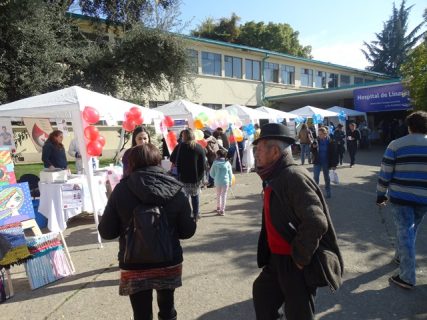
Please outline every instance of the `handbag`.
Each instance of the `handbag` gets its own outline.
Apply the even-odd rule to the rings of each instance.
[[[334,184],[339,184],[339,177],[336,171],[337,170],[330,170],[329,173],[330,181]]]
[[[179,180],[178,163],[179,159],[180,151],[181,144],[180,144],[176,147],[178,148],[177,150],[176,163],[172,163],[171,169],[170,170],[170,174],[174,177]]]

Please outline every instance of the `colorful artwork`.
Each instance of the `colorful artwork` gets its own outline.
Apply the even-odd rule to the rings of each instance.
[[[39,119],[27,118],[23,118],[26,127],[28,132],[30,133],[30,137],[37,151],[40,152],[42,151],[42,148],[46,140],[48,139],[49,133],[53,131],[53,130],[48,119]]]
[[[6,147],[10,150],[11,149],[16,149],[14,140],[13,135],[13,133],[10,120],[6,119],[0,119],[0,146],[2,146]]]
[[[25,220],[34,219],[35,217],[33,206],[31,201],[31,197],[29,187],[27,182],[22,183],[14,184],[0,186],[0,226],[6,225],[11,223],[25,221]]]
[[[14,171],[14,167],[10,151],[8,147],[0,147],[0,186],[3,185],[13,184],[16,183],[16,179]]]

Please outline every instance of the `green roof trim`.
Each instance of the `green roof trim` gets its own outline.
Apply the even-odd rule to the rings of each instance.
[[[394,79],[379,81],[374,81],[363,84],[358,84],[346,86],[335,88],[322,89],[322,88],[300,92],[280,95],[274,96],[269,96],[265,97],[265,100],[270,101],[280,100],[281,99],[287,97],[292,97],[305,95],[309,94],[322,93],[349,89],[356,88],[361,88],[373,86],[373,85],[378,86],[399,82],[402,80],[399,78],[394,78]]]
[[[238,49],[245,51],[251,51],[267,55],[274,56],[283,57],[294,60],[312,63],[330,67],[338,68],[349,71],[354,72],[362,73],[368,75],[391,79],[391,77],[385,74],[366,70],[354,68],[317,60],[300,57],[268,50],[251,47],[244,45],[229,43],[216,40],[185,35],[180,35],[184,38],[194,41],[223,46]]]

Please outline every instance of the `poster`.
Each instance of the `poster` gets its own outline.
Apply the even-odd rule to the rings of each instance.
[[[63,209],[80,208],[82,208],[83,204],[83,197],[82,184],[63,184],[61,187],[62,199],[63,205]]]
[[[0,146],[9,147],[7,148],[15,150],[16,148],[13,136],[13,133],[11,123],[9,119],[0,119]]]
[[[385,111],[406,110],[411,108],[409,95],[409,91],[403,87],[401,83],[397,84],[394,84],[382,86],[359,89],[353,90],[354,106],[355,110],[365,112],[378,112]]]
[[[8,185],[0,186],[0,226],[1,226],[16,222],[19,222],[35,218],[34,210],[33,207],[28,182],[13,184]]]
[[[11,157],[11,153],[8,147],[0,147],[0,186],[3,185],[14,184],[16,183],[16,179],[14,171],[14,165]]]
[[[56,119],[57,129],[63,132],[63,136],[65,137],[69,135],[69,128],[65,119]]]
[[[29,134],[32,141],[37,151],[41,152],[45,141],[47,140],[49,135],[53,130],[50,123],[49,119],[23,118],[23,121]]]

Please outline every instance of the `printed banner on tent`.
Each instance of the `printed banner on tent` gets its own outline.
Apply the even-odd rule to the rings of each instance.
[[[57,129],[63,132],[63,135],[64,137],[69,135],[69,128],[65,119],[56,119]]]
[[[0,119],[0,146],[4,146],[9,148],[10,149],[16,149],[13,137],[13,133],[11,124],[10,120],[2,119]]]
[[[37,151],[40,152],[42,151],[42,148],[50,133],[53,131],[50,123],[48,119],[23,118],[24,123],[26,127],[32,141]]]
[[[363,89],[358,89],[353,92],[355,110],[366,112],[372,112],[389,111],[410,109],[409,91],[403,88],[402,84],[393,84],[384,86],[374,87]]]

